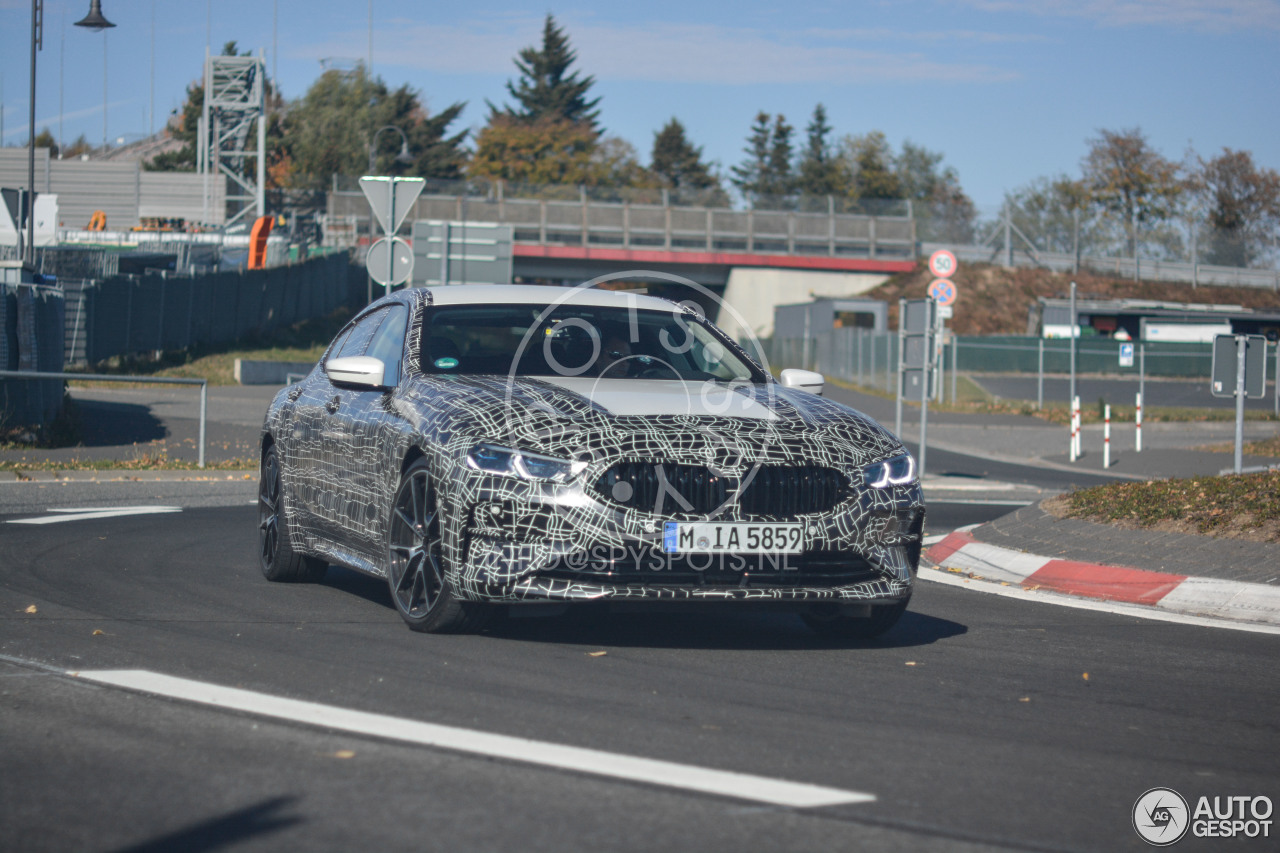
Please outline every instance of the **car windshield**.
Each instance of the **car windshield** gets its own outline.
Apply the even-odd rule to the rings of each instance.
[[[767,380],[759,368],[739,355],[710,325],[673,307],[671,311],[639,310],[631,307],[514,304],[441,306],[429,309],[423,325],[420,368],[426,374],[497,375],[742,382],[761,383]]]

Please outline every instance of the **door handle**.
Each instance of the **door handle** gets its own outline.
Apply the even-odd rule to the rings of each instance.
[[[341,400],[338,396],[334,396],[331,400],[326,403],[325,408],[331,414],[336,413],[340,407]]]

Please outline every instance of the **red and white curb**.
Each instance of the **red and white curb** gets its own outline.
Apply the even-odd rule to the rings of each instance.
[[[1274,625],[1280,625],[1280,588],[1259,584],[1165,573],[1134,568],[1052,558],[978,542],[970,532],[972,527],[957,530],[932,543],[924,555],[938,569],[973,579],[1015,586],[1025,590],[1048,590],[1075,596],[1147,606],[1165,612]]]

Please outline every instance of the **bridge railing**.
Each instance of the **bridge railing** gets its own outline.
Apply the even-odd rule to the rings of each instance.
[[[512,225],[516,243],[647,250],[791,255],[910,260],[915,258],[916,233],[914,220],[908,215],[867,215],[836,212],[833,205],[825,212],[753,210],[678,205],[659,193],[657,203],[597,199],[580,189],[577,198],[511,197],[498,182],[484,196],[464,190],[447,194],[430,185],[406,220],[484,221]],[[328,217],[349,220],[355,216],[359,227],[368,231],[369,203],[359,191],[334,190],[329,193]]]

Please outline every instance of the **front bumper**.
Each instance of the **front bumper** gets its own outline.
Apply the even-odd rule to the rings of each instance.
[[[481,481],[467,491],[480,499],[468,505],[454,508],[459,528],[453,562],[456,594],[470,600],[508,603],[619,600],[686,600],[886,604],[910,597],[923,533],[924,507],[919,484],[883,489],[858,488],[829,511],[777,520],[804,524],[804,554],[786,557],[735,554],[674,556],[661,553],[662,522],[700,520],[695,517],[664,517],[608,504],[581,486]],[[731,506],[715,521],[761,521],[737,515]]]

